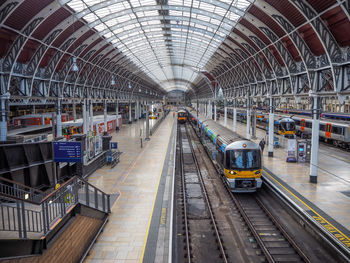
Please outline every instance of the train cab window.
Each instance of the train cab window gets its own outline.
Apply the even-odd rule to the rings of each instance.
[[[230,150],[226,151],[226,169],[238,170],[249,169],[253,170],[260,169],[261,167],[261,163],[260,150]]]
[[[178,117],[186,117],[187,114],[184,112],[179,112],[178,115]]]
[[[280,124],[283,130],[288,131],[294,131],[295,129],[295,123],[293,122],[281,122]]]

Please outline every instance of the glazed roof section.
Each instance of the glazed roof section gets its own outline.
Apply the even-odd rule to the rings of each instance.
[[[174,0],[163,1],[149,0],[130,0],[126,1],[118,0],[68,0],[60,2],[66,4],[76,12],[76,16],[88,22],[88,26],[97,30],[104,38],[125,55],[139,68],[164,89],[168,91],[174,88],[188,90],[190,83],[194,82],[201,71],[205,71],[207,63],[250,5],[253,0],[206,0],[202,1]]]

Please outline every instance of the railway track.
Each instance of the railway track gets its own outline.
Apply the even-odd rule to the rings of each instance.
[[[244,194],[236,194],[232,193],[222,176],[221,179],[235,207],[239,212],[263,254],[267,262],[311,262],[300,247],[296,243],[274,216],[269,211],[265,205],[260,201],[258,193],[246,195]],[[214,165],[217,169],[216,165]]]
[[[202,176],[201,170],[194,152],[191,139],[187,129],[187,124],[185,125],[178,125],[179,160],[180,164],[181,186],[183,210],[184,250],[184,257],[187,262],[228,262],[227,256],[220,235],[215,218]]]

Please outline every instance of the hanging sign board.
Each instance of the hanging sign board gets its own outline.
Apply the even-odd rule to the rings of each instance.
[[[110,142],[111,149],[118,149],[118,143],[116,142]]]
[[[53,142],[54,150],[54,161],[57,162],[70,162],[81,163],[82,161],[82,151],[81,142],[69,142],[59,141],[57,142]]]

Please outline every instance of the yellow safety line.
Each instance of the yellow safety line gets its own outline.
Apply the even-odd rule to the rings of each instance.
[[[149,214],[148,224],[145,237],[142,251],[141,256],[139,262],[142,263],[144,255],[147,242],[149,231],[151,221],[154,209],[156,199],[156,195],[157,195],[160,182],[162,173],[164,166],[166,155],[165,153],[162,166],[159,177],[158,182],[158,183],[154,196],[153,204],[152,205],[152,209],[150,215]],[[166,148],[167,150],[170,142],[170,140],[172,133],[171,131],[170,133],[167,146]]]
[[[319,217],[325,221],[325,222],[331,226],[346,238],[350,241],[350,238],[347,236],[334,226],[325,219],[318,213],[312,208],[303,201],[298,197],[294,194],[277,180],[272,176],[264,169],[264,172],[276,182],[281,186],[289,193],[294,197],[300,202],[308,208]],[[344,244],[341,240],[338,239],[338,240]],[[320,224],[321,226],[323,225],[321,224]],[[324,229],[326,229],[328,231],[325,227]]]

